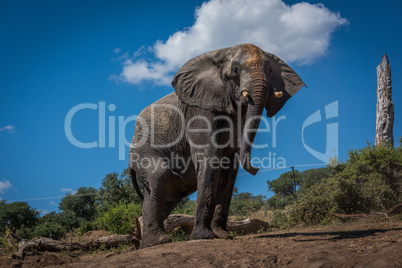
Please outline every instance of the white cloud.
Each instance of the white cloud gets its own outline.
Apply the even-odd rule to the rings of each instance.
[[[191,58],[208,51],[244,43],[252,43],[267,51],[275,54],[289,63],[307,64],[312,62],[317,58],[325,54],[330,43],[331,34],[337,27],[349,23],[338,14],[331,11],[322,4],[299,3],[290,6],[279,0],[212,0],[204,3],[195,11],[196,22],[192,26],[182,31],[172,34],[167,41],[159,41],[150,49],[154,56],[154,61],[149,62],[135,56],[123,62],[123,69],[119,78],[130,83],[137,84],[145,80],[151,80],[159,84],[165,85],[170,84],[173,73],[185,62]]]
[[[12,184],[6,179],[2,179],[4,180],[0,181],[0,194],[3,194],[8,190],[12,188]]]
[[[40,213],[43,215],[50,213],[49,212],[49,210],[43,209],[39,211],[41,212]]]
[[[15,128],[17,127],[10,125],[8,125],[0,128],[0,132],[4,132],[13,133],[15,132]]]
[[[78,191],[76,191],[71,188],[61,188],[60,190],[63,192],[74,194],[77,192]]]
[[[121,50],[121,48],[116,48],[118,47],[114,48],[113,52],[117,54],[119,54]]]
[[[50,201],[49,204],[55,206],[57,206],[57,203],[53,201]]]

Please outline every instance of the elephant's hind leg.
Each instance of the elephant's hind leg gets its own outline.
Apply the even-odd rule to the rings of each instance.
[[[166,169],[162,170],[158,170],[152,174],[154,180],[150,184],[150,188],[145,191],[143,207],[143,234],[141,244],[141,248],[143,248],[160,244],[165,243],[171,242],[172,240],[166,233],[163,225],[167,191],[167,187],[169,180],[172,175],[170,171]]]
[[[141,242],[141,248],[143,248],[160,244],[171,242],[171,238],[167,235],[164,229],[163,220],[164,200],[157,195],[156,191],[151,190],[150,192],[146,191],[145,193],[143,207],[143,234]]]

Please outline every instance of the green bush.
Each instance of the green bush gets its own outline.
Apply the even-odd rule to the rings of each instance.
[[[336,167],[338,173],[309,188],[309,190],[291,207],[290,218],[290,222],[294,224],[300,223],[309,224],[323,224],[331,222],[331,213],[369,213],[373,211],[387,212],[393,206],[398,203],[402,202],[402,147],[394,148],[386,146],[375,146],[370,145],[360,150],[349,151],[349,159]]]
[[[27,202],[14,202],[9,204],[4,201],[0,201],[0,234],[4,234],[8,228],[15,234],[20,228],[25,227],[31,227],[36,225],[40,212],[35,209],[30,207]]]
[[[169,235],[172,239],[173,242],[187,241],[190,240],[190,234],[186,233],[183,229],[182,227],[178,227],[171,233]]]
[[[130,178],[129,169],[125,169],[121,174],[114,172],[107,174],[103,180],[96,196],[97,204],[103,207],[108,207],[117,205],[121,203],[129,204],[133,202],[136,203],[141,203],[141,200],[138,196],[134,189]],[[139,183],[140,191],[141,189],[143,193],[143,184]]]
[[[235,216],[245,216],[257,211],[264,207],[266,204],[265,196],[261,195],[255,196],[250,193],[246,192],[242,192],[244,193],[234,193],[231,202],[230,207],[229,214]]]
[[[89,221],[83,220],[85,221],[82,221],[80,226],[79,229],[79,234],[82,235],[89,231],[98,230],[99,228],[98,222],[96,220],[94,221]]]
[[[37,225],[32,227],[23,226],[15,233],[22,238],[27,239],[32,239],[39,236],[44,237],[51,238],[55,240],[58,240],[64,237],[66,233],[66,229],[60,224],[56,222],[51,221],[49,222],[42,222]]]
[[[70,211],[74,213],[76,217],[81,218],[88,220],[93,220],[96,216],[95,197],[98,191],[98,190],[92,187],[79,187],[76,193],[68,192],[62,199],[59,205],[59,210]]]
[[[289,224],[292,225],[300,223],[303,223],[307,225],[312,224],[323,224],[331,222],[329,216],[330,216],[329,212],[333,207],[333,186],[329,183],[323,182],[316,185],[313,185],[294,205],[290,207],[289,216]]]
[[[133,203],[125,204],[121,204],[110,207],[100,214],[96,220],[97,228],[108,231],[115,234],[125,234],[129,231],[135,232],[135,219],[140,217],[142,212],[141,205]]]
[[[275,193],[272,197],[267,200],[267,204],[268,208],[272,210],[283,209],[287,206],[294,203],[295,202],[294,197],[290,195],[284,196],[276,194]]]
[[[74,228],[78,228],[83,220],[82,218],[76,216],[74,212],[70,210],[66,210],[59,213],[53,212],[51,212],[39,218],[39,223],[50,222],[55,222],[61,224],[67,231],[71,231]]]
[[[38,237],[38,236],[43,237],[52,238],[50,239],[58,240],[64,237],[66,233],[66,229],[60,224],[55,222],[45,222],[36,226],[34,230],[34,237]]]
[[[11,231],[10,229],[7,229],[5,233],[1,236],[0,237],[0,249],[1,255],[10,255],[18,251],[18,243],[13,243],[9,244],[8,241]]]
[[[273,191],[275,193],[267,202],[268,207],[273,210],[281,209],[285,209],[285,207],[295,203],[296,199],[301,197],[308,191],[310,187],[319,183],[326,178],[333,176],[336,172],[336,170],[328,167],[323,168],[311,169],[300,172],[296,170],[295,173],[295,179],[293,179],[293,173],[292,171],[281,174],[280,177],[274,180],[267,181],[269,191]],[[295,188],[294,182],[296,182],[296,193],[294,192]],[[337,160],[334,158],[333,162]]]
[[[15,234],[19,236],[24,239],[31,239],[35,237],[35,235],[34,231],[35,227],[31,227],[22,225],[20,229],[19,228]]]
[[[196,203],[194,200],[190,200],[189,197],[186,197],[181,201],[179,203],[172,212],[172,214],[180,214],[191,215],[195,215],[195,209]]]
[[[289,226],[288,213],[284,211],[276,210],[273,215],[271,222],[270,220],[270,225],[274,226],[272,227],[282,228],[287,227]]]
[[[361,150],[349,151],[349,157],[348,161],[339,167],[340,171],[332,180],[336,187],[334,194],[334,212],[349,213],[363,212],[368,213],[372,211],[381,211],[385,212],[397,203],[401,202],[402,182],[402,148],[394,148],[386,146],[375,146],[369,145]]]

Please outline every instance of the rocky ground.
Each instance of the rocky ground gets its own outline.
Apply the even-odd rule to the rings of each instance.
[[[76,255],[69,253],[44,253],[28,256],[23,260],[15,260],[7,256],[0,257],[0,267],[80,267],[85,268],[94,267],[98,268],[103,267],[367,267],[402,267],[402,222],[370,222],[366,221],[325,226],[302,228],[294,228],[266,233],[244,236],[239,236],[232,240],[206,240],[179,242],[161,245],[139,250],[128,250],[121,252],[107,251],[94,254]]]

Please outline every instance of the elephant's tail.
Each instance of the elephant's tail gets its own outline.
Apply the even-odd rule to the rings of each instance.
[[[144,198],[144,197],[141,191],[140,191],[136,176],[136,174],[134,170],[135,169],[130,168],[129,171],[130,169],[130,177],[134,188],[137,194],[143,202]]]

